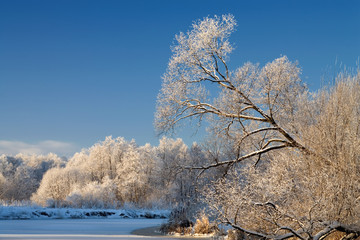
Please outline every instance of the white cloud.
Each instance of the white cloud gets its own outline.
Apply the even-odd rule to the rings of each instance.
[[[43,141],[33,144],[20,141],[10,141],[0,140],[0,154],[11,155],[15,155],[19,153],[28,154],[36,154],[38,155],[43,154],[54,153],[60,156],[66,156],[68,157],[73,155],[78,148],[77,146],[71,143],[57,141],[49,140]]]

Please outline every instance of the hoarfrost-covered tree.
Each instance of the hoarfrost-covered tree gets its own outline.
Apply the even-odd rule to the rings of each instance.
[[[123,155],[126,151],[130,143],[128,143],[125,139],[120,137],[116,138],[112,138],[111,136],[107,136],[104,141],[98,143],[93,146],[88,150],[89,158],[91,158],[87,160],[88,165],[91,162],[90,168],[93,176],[93,180],[97,181],[101,181],[105,176],[109,176],[112,179],[116,176],[116,167],[122,160]]]
[[[182,140],[183,139],[173,139],[162,137],[156,151],[159,161],[160,168],[159,177],[159,186],[161,186],[164,191],[164,195],[167,200],[165,201],[175,205],[179,203],[183,203],[186,194],[185,191],[185,185],[188,184],[188,179],[185,178],[182,169],[178,166],[188,163],[189,158],[188,153],[188,148]]]
[[[167,131],[173,128],[181,121],[187,119],[196,119],[201,121],[204,117],[208,117],[208,121],[220,136],[224,135],[234,141],[234,145],[238,148],[238,156],[230,160],[201,167],[206,169],[223,165],[230,165],[255,156],[261,156],[269,151],[292,147],[307,153],[310,151],[291,133],[296,131],[291,123],[293,113],[296,109],[297,98],[306,89],[299,77],[300,69],[285,56],[278,58],[261,68],[257,65],[247,63],[234,71],[230,70],[227,63],[230,54],[233,49],[229,41],[230,34],[234,31],[236,24],[233,15],[223,15],[222,17],[206,18],[193,24],[192,30],[185,34],[181,33],[176,36],[177,43],[173,48],[173,54],[164,77],[162,88],[159,95],[155,123],[158,130]]]
[[[230,34],[234,31],[236,23],[232,15],[225,15],[221,17],[208,18],[195,22],[189,32],[177,34],[172,56],[163,79],[163,84],[158,100],[155,124],[160,132],[173,130],[177,125],[187,120],[208,121],[213,139],[226,145],[227,158],[214,158],[202,165],[184,166],[190,169],[206,170],[221,168],[224,173],[222,178],[213,182],[205,191],[205,198],[220,220],[247,234],[261,238],[285,239],[292,237],[303,239],[321,239],[336,228],[360,235],[360,230],[349,225],[355,224],[359,225],[359,178],[360,174],[359,139],[360,108],[359,93],[359,72],[354,75],[340,75],[337,84],[330,90],[321,92],[317,95],[308,93],[305,85],[300,78],[300,70],[296,63],[283,56],[261,67],[255,64],[247,63],[235,70],[231,70],[228,65],[229,55],[233,49],[229,41]]]
[[[42,205],[48,205],[54,207],[62,207],[62,200],[66,198],[70,191],[68,181],[64,176],[63,172],[61,168],[54,168],[49,170],[45,173],[40,186],[36,193],[31,198],[33,201]]]
[[[66,201],[73,207],[84,208],[114,208],[118,207],[118,200],[116,196],[117,191],[117,187],[114,181],[108,177],[105,177],[103,183],[95,182],[90,182],[85,184],[81,187],[77,187],[73,188],[72,192],[66,197]]]
[[[186,190],[191,183],[184,173],[180,174],[177,167],[179,162],[188,163],[188,149],[182,140],[162,139],[158,147],[153,147],[149,144],[140,147],[133,141],[126,141],[122,138],[113,138],[109,136],[103,141],[74,155],[63,168],[55,168],[50,170],[45,174],[37,191],[32,197],[33,201],[45,206],[106,207],[119,207],[125,205],[131,205],[139,207],[149,207],[153,206],[162,207],[167,206],[186,195]]]
[[[248,165],[234,171],[225,179],[218,180],[206,189],[205,197],[210,206],[223,222],[231,223],[234,227],[259,237],[276,238],[286,238],[293,236],[303,239],[321,239],[335,229],[356,233],[353,237],[360,234],[360,147],[360,73],[355,74],[342,73],[337,77],[335,85],[303,99],[303,105],[298,109],[297,124],[301,132],[301,136],[305,144],[311,146],[316,155],[302,155],[290,150],[282,151],[271,155],[269,162],[257,168]]]
[[[6,179],[0,171],[0,199],[3,199],[4,196],[7,191],[8,187],[7,181]]]
[[[83,207],[89,207],[92,203],[97,206],[118,206],[122,200],[118,192],[109,187],[115,185],[115,180],[117,173],[117,169],[123,161],[123,156],[126,152],[131,144],[122,138],[114,138],[107,136],[104,141],[97,143],[88,149],[83,149],[80,153],[76,153],[69,161],[65,168],[56,168],[46,173],[37,192],[33,195],[32,200],[40,204],[55,206],[69,205],[79,206],[84,203]],[[102,194],[99,193],[108,191],[109,197],[104,197],[97,202],[93,199]],[[115,200],[111,197],[115,194],[116,196]],[[94,196],[91,196],[92,192]]]
[[[50,154],[46,155],[32,155],[18,154],[15,156],[6,156],[4,155],[0,156],[0,176],[3,176],[4,180],[4,185],[0,187],[0,199],[9,201],[28,200],[35,191],[36,191],[45,172],[49,169],[56,167],[64,166],[66,161],[66,160],[61,158],[54,154]]]
[[[117,170],[117,180],[119,191],[123,199],[128,202],[139,203],[139,205],[141,201],[146,201],[146,195],[145,191],[147,182],[147,176],[145,171],[146,165],[141,159],[141,155],[136,145],[133,145],[129,147],[124,155],[124,158],[120,165],[118,165]]]

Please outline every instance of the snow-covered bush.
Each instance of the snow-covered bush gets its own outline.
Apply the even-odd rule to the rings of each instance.
[[[111,136],[87,149],[83,149],[80,153],[76,153],[68,162],[65,167],[59,167],[51,169],[45,174],[37,191],[31,199],[35,202],[44,206],[52,206],[91,207],[111,208],[121,206],[148,207],[165,207],[181,205],[189,205],[194,199],[196,173],[182,170],[180,165],[203,160],[200,147],[193,147],[189,150],[181,139],[162,138],[158,147],[153,147],[149,144],[140,147],[133,141],[127,141],[122,138],[113,138]]]
[[[77,188],[72,191],[65,199],[70,206],[78,208],[116,208],[120,205],[116,197],[116,192],[117,190],[116,185],[110,178],[106,178],[103,183],[95,182],[91,182],[81,188]]]
[[[29,155],[19,154],[15,156],[0,155],[0,200],[15,201],[29,200],[30,196],[36,191],[39,186],[45,172],[52,168],[57,167],[64,166],[67,160],[51,153],[47,155]]]
[[[203,215],[198,219],[196,221],[194,227],[194,233],[197,234],[207,234],[211,233],[211,228],[210,224],[209,219],[207,216]]]

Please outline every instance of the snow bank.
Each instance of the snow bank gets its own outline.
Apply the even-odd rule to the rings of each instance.
[[[14,206],[0,206],[0,220],[27,219],[74,219],[97,218],[108,218],[115,219],[128,218],[132,219],[141,218],[155,219],[168,218],[170,211],[168,210],[157,210],[135,209],[83,209],[61,208],[48,208],[36,207]]]

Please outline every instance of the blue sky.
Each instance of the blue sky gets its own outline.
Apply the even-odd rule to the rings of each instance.
[[[360,55],[360,1],[351,0],[323,1],[286,0],[282,1],[217,1],[210,0],[158,1],[140,1],[42,0],[0,0],[0,153],[13,154],[19,151],[39,153],[54,152],[67,155],[104,139],[108,135],[124,137],[129,140],[134,139],[140,146],[148,142],[154,145],[159,144],[153,126],[156,98],[161,86],[161,78],[171,54],[170,48],[177,33],[188,30],[193,21],[204,17],[232,13],[238,22],[237,31],[230,37],[236,48],[230,59],[232,67],[241,66],[246,60],[263,64],[285,54],[291,60],[298,60],[303,72],[302,77],[312,91],[320,88],[322,76],[332,76],[336,69],[334,62],[355,68]],[[187,130],[177,136],[184,138],[188,144],[198,139]]]

